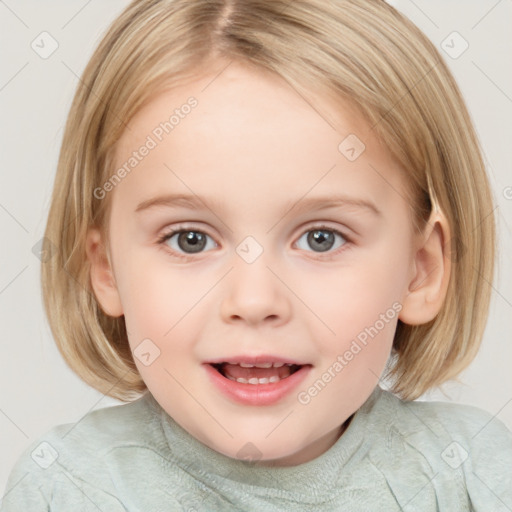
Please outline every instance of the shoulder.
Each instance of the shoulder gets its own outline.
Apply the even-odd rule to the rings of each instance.
[[[475,406],[450,402],[432,401],[409,401],[403,400],[389,392],[382,390],[378,404],[379,410],[377,414],[381,420],[387,423],[392,422],[397,428],[405,433],[420,432],[432,443],[441,445],[447,440],[457,439],[470,446],[476,446],[482,443],[486,444],[490,442],[506,449],[511,449],[512,433],[507,427],[497,416]]]
[[[145,394],[134,402],[106,407],[88,412],[76,422],[58,425],[49,430],[39,441],[47,441],[57,452],[61,449],[63,456],[76,459],[87,457],[92,459],[101,457],[116,446],[143,443],[151,444],[152,440],[151,434],[158,424],[158,409],[152,408],[152,403]]]
[[[110,511],[124,510],[115,497],[115,492],[107,462],[109,452],[120,447],[130,447],[151,446],[159,435],[158,409],[153,408],[153,402],[145,395],[135,401],[125,404],[106,407],[89,412],[76,422],[57,425],[30,443],[18,459],[10,472],[0,510],[7,512],[18,510],[23,504],[26,510],[48,510],[48,506],[52,503],[52,510],[61,510],[56,503],[60,496],[66,499],[69,507],[74,506],[81,510],[88,510],[95,496],[100,503],[107,504]],[[62,510],[68,509],[64,505]]]
[[[445,446],[445,442],[460,444],[460,448],[466,451],[468,457],[478,455],[479,460],[482,460],[483,452],[490,454],[495,451],[495,456],[502,453],[512,456],[512,433],[498,417],[489,412],[474,406],[449,402],[433,401],[403,401],[395,398],[397,405],[403,416],[409,416],[407,424],[425,427],[425,437],[429,439],[430,443],[444,449],[450,446]],[[465,457],[464,451],[461,450],[461,457]],[[449,458],[449,449],[445,456]]]
[[[409,459],[415,461],[422,471],[427,471],[432,480],[432,484],[440,489],[445,485],[445,489],[451,485],[463,487],[475,511],[488,510],[491,503],[496,507],[492,510],[512,510],[512,433],[497,416],[474,406],[436,401],[405,401],[388,392],[383,391],[378,406],[381,420],[386,422],[386,431],[389,437],[398,437],[406,448]]]

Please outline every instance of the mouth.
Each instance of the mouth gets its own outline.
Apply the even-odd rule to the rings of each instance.
[[[219,359],[207,361],[203,364],[211,384],[226,397],[230,400],[246,406],[268,406],[275,405],[289,397],[293,392],[309,375],[313,365],[282,357],[261,354],[257,356],[234,356],[226,358],[228,360]]]
[[[242,384],[257,385],[261,385],[277,383],[289,377],[306,366],[312,366],[294,363],[274,362],[266,362],[252,363],[238,362],[229,361],[231,362],[207,363],[225,378]]]

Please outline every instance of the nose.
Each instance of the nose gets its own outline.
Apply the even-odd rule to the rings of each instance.
[[[278,326],[288,322],[291,314],[290,292],[278,272],[268,267],[264,257],[260,256],[255,262],[248,263],[241,259],[235,261],[233,270],[226,277],[222,293],[220,312],[222,319],[229,323],[244,323],[253,326],[263,323]]]

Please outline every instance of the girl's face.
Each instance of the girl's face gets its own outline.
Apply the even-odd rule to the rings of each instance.
[[[412,224],[401,171],[354,112],[347,109],[337,113],[337,126],[330,125],[325,114],[335,108],[317,96],[314,105],[282,80],[233,63],[225,69],[159,95],[136,115],[121,139],[116,156],[115,178],[95,194],[112,196],[110,226],[111,260],[120,314],[124,314],[136,365],[150,392],[173,419],[202,443],[230,457],[259,459],[266,464],[295,465],[317,457],[333,445],[345,428],[344,423],[368,398],[386,366],[402,304],[414,273]],[[257,362],[265,368],[246,367]]]

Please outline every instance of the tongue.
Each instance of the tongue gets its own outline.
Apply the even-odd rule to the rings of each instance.
[[[244,368],[238,365],[234,364],[225,363],[222,368],[224,374],[235,379],[239,378],[243,378],[248,380],[252,378],[270,378],[277,375],[281,380],[289,376],[291,372],[290,367],[285,365],[278,368],[270,367],[272,368],[259,368],[255,367],[249,368]]]

